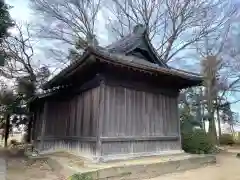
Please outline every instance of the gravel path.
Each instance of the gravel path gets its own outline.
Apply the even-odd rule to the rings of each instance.
[[[5,180],[6,176],[5,178],[6,174],[6,164],[5,160],[1,158],[0,161],[0,180]]]
[[[155,178],[149,179],[150,180],[231,180],[239,180],[240,178],[240,159],[236,158],[236,155],[226,155],[222,154],[217,156],[217,164],[215,165],[210,166],[184,172],[177,173],[171,174],[166,175]]]

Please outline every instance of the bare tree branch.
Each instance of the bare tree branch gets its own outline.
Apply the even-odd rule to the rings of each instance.
[[[41,79],[46,78],[49,74],[47,67],[43,67],[37,66],[37,64],[34,58],[35,52],[34,54],[33,40],[32,33],[31,35],[30,29],[30,25],[28,24],[23,25],[15,23],[14,29],[15,27],[15,29],[14,33],[11,33],[8,38],[4,39],[4,40],[1,44],[1,50],[4,55],[6,62],[5,66],[0,69],[1,75],[9,79],[18,79],[22,77],[28,77],[31,82],[35,84],[43,80]]]
[[[114,17],[109,22],[109,27],[113,27],[110,30],[114,33],[121,36],[124,34],[129,33],[136,24],[143,24],[148,30],[150,39],[154,42],[156,48],[161,57],[165,62],[169,61],[186,48],[193,45],[197,42],[201,40],[206,36],[213,34],[218,31],[220,31],[231,18],[236,11],[236,8],[232,6],[225,0],[210,1],[194,0],[195,1],[189,0],[184,1],[180,0],[128,0],[112,0],[113,4],[109,5],[109,9]]]
[[[56,40],[59,40],[71,45],[75,45],[75,41],[79,41],[80,48],[85,48],[89,43],[89,38],[91,39],[95,34],[95,24],[97,17],[98,13],[100,9],[101,0],[50,0],[52,1],[44,0],[31,0],[32,7],[35,9],[37,13],[41,15],[45,20],[42,24],[38,24],[41,30],[40,37]]]

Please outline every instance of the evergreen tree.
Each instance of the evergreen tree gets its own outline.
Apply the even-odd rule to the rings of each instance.
[[[9,28],[13,26],[13,23],[9,13],[9,10],[10,6],[9,6],[2,0],[0,0],[0,40],[3,40],[1,39],[7,37],[8,33],[9,32],[7,32]]]
[[[10,6],[9,6],[6,4],[5,4],[4,0],[0,0],[0,43],[2,43],[2,40],[8,36],[8,29],[13,26],[13,22],[10,16],[9,11]],[[5,58],[3,54],[5,53],[1,52],[0,57],[0,66],[3,66],[5,61]],[[2,49],[1,47],[1,51],[5,51]]]

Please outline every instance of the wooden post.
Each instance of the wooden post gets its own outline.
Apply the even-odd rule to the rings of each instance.
[[[33,113],[32,118],[32,125],[31,138],[31,142],[35,140],[36,140],[36,133],[35,135],[36,127],[36,113]]]
[[[32,123],[33,119],[32,115],[30,115],[28,124],[27,135],[27,143],[31,143],[32,136],[31,131],[32,133]]]
[[[4,147],[7,147],[7,142],[9,135],[10,121],[10,114],[7,114],[6,117],[5,131],[5,135],[4,138],[5,138],[4,141],[5,139],[4,143]]]
[[[101,153],[102,149],[102,144],[101,139],[103,127],[104,110],[104,90],[105,86],[104,81],[101,77],[100,79],[100,84],[99,101],[98,116],[97,123],[96,144],[96,156],[99,157],[101,156],[102,152]]]
[[[45,101],[44,105],[43,116],[42,123],[41,132],[40,147],[41,152],[44,148],[44,138],[45,134],[46,122],[48,111],[48,101]]]
[[[176,104],[177,108],[176,106],[177,112],[175,113],[177,113],[178,127],[178,132],[180,147],[182,151],[182,138],[181,129],[180,114],[178,106],[178,101],[176,101]],[[179,96],[180,91],[179,93],[178,91],[178,96],[176,98],[180,97]]]

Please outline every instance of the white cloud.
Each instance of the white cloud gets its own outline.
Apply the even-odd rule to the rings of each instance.
[[[32,15],[31,16],[31,11],[28,6],[29,1],[27,0],[6,0],[6,3],[11,6],[14,6],[12,7],[14,8],[10,9],[10,13],[12,18],[17,20],[18,21],[29,21],[31,19]]]

